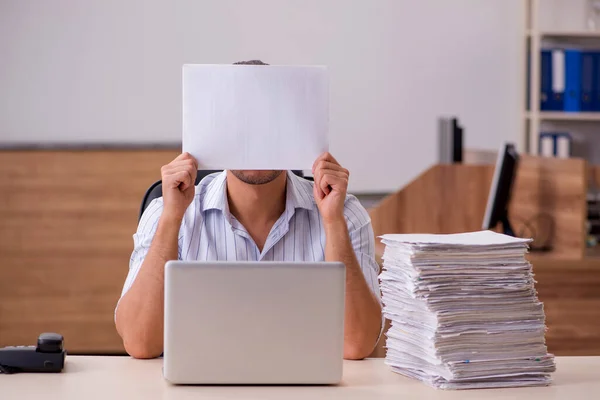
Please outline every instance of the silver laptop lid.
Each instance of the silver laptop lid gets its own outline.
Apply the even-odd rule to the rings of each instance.
[[[201,384],[327,384],[340,382],[342,372],[345,281],[345,266],[341,263],[228,262],[193,262],[171,261],[166,264],[165,290],[164,377],[172,383]]]

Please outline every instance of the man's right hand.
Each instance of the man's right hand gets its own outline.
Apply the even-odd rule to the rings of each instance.
[[[173,218],[182,219],[186,210],[193,200],[195,193],[195,182],[197,174],[198,164],[194,157],[187,153],[183,153],[171,162],[161,168],[163,200],[163,214],[167,215]]]

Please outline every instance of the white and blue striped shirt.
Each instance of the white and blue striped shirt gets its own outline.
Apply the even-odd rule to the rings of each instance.
[[[222,261],[323,261],[325,257],[325,234],[321,217],[313,196],[313,183],[288,172],[287,178],[285,210],[272,228],[261,252],[245,228],[229,211],[226,187],[226,172],[208,175],[196,186],[194,199],[186,211],[180,228],[178,242],[178,256],[179,260]],[[379,269],[374,257],[374,236],[368,213],[354,196],[347,195],[344,212],[348,227],[352,245],[366,281],[376,296],[380,298],[378,278]],[[134,248],[130,261],[129,272],[123,288],[122,297],[132,285],[147,254],[156,231],[163,208],[163,197],[153,200],[144,212],[134,235]]]

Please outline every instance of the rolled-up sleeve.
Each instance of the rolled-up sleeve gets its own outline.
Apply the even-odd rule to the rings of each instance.
[[[354,196],[348,196],[345,206],[345,215],[348,226],[351,243],[364,276],[367,283],[381,305],[381,295],[378,278],[379,272],[379,266],[376,261],[375,256],[375,239],[369,214]],[[378,341],[382,336],[385,324],[385,318],[382,313],[381,320],[382,320]]]
[[[163,202],[162,198],[157,198],[150,203],[144,212],[140,220],[136,231],[133,236],[134,248],[129,263],[129,271],[122,290],[120,298],[124,296],[131,287],[136,278],[142,264],[147,254],[157,229],[158,224],[163,208]],[[115,310],[115,314],[118,307],[118,302]]]
[[[364,276],[367,283],[377,298],[381,301],[381,295],[378,281],[379,267],[375,259],[375,240],[370,218],[367,212],[364,208],[354,196],[349,196],[345,204],[345,213],[352,245]]]

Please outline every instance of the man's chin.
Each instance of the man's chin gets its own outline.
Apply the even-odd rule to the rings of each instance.
[[[229,170],[233,175],[244,183],[254,185],[261,185],[269,183],[273,181],[279,177],[284,171],[280,170]]]

